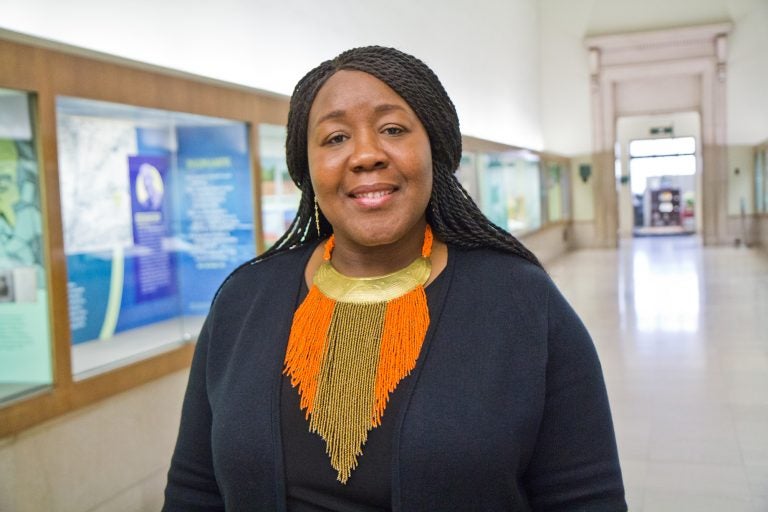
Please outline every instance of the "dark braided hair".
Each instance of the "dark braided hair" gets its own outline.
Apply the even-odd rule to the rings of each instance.
[[[333,228],[320,212],[320,234],[315,226],[314,207],[314,192],[311,185],[307,152],[307,132],[309,112],[319,89],[338,70],[353,70],[365,72],[384,82],[408,103],[423,125],[429,137],[433,166],[433,187],[426,215],[436,237],[444,242],[465,248],[490,248],[518,255],[541,267],[538,258],[511,234],[492,223],[480,210],[453,174],[460,164],[462,148],[458,117],[454,106],[438,78],[430,68],[419,59],[392,48],[370,46],[348,50],[312,70],[298,82],[291,97],[287,128],[286,152],[287,166],[291,177],[302,192],[297,213],[286,233],[268,250],[256,259],[263,259],[290,249],[330,235]]]

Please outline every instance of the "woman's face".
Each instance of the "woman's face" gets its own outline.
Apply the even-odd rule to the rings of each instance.
[[[311,180],[320,209],[333,227],[337,243],[369,247],[400,242],[409,237],[422,238],[426,212],[432,189],[432,166],[431,151],[427,132],[407,102],[383,82],[365,72],[342,70],[331,76],[318,92],[309,113],[307,150]]]

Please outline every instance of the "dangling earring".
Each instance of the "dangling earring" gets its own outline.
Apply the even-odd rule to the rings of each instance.
[[[319,210],[317,200],[315,196],[314,201],[314,206],[315,220],[318,237],[321,237],[320,219],[319,214]]]

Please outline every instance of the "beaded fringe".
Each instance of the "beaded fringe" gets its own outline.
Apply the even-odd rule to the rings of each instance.
[[[414,369],[429,323],[429,315],[424,289],[421,285],[401,296],[386,302],[356,304],[339,302],[327,297],[314,285],[304,301],[295,313],[287,348],[284,373],[290,376],[292,386],[298,388],[301,409],[306,411],[310,431],[320,434],[326,444],[326,451],[341,483],[346,483],[357,464],[370,430],[380,425],[391,391]]]

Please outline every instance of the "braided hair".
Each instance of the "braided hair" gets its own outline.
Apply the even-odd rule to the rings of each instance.
[[[319,212],[319,234],[314,215],[314,192],[311,185],[307,152],[307,131],[309,112],[319,90],[328,79],[339,70],[352,70],[365,72],[384,82],[408,103],[426,129],[430,143],[433,166],[433,186],[426,214],[427,221],[438,239],[462,248],[490,248],[518,255],[541,267],[537,257],[511,234],[491,222],[480,210],[453,174],[460,164],[462,148],[458,117],[454,106],[438,78],[430,68],[419,59],[395,49],[377,46],[367,46],[345,51],[332,60],[325,61],[305,75],[297,84],[291,97],[287,128],[286,151],[287,166],[291,177],[301,191],[301,197],[297,213],[288,229],[271,248],[256,259],[260,260],[332,234],[332,227],[325,217]]]

